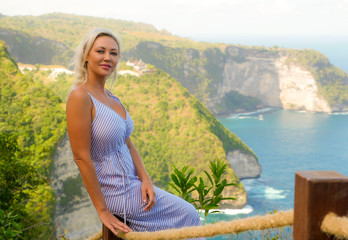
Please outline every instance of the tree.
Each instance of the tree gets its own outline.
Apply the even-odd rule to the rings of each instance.
[[[17,143],[17,137],[13,134],[2,132],[0,134],[0,209],[0,214],[2,226],[0,232],[0,239],[19,239],[23,232],[18,230],[22,227],[22,222],[28,219],[29,217],[25,210],[25,206],[24,202],[29,198],[28,193],[26,190],[31,188],[31,185],[37,183],[33,174],[35,173],[34,169],[21,159],[26,157],[29,153],[20,150]]]

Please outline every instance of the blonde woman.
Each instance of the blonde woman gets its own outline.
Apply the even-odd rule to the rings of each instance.
[[[151,179],[146,171],[140,156],[130,137],[134,127],[132,119],[118,98],[105,89],[106,80],[111,77],[113,82],[118,74],[116,68],[120,58],[121,48],[119,39],[107,29],[94,29],[82,41],[76,52],[74,59],[76,82],[68,97],[66,109],[68,132],[74,158],[79,168],[85,186],[101,220],[115,235],[119,229],[125,232],[136,231],[152,231],[196,225],[200,225],[199,215],[192,205],[181,199],[152,185]],[[121,222],[116,216],[123,218],[124,222]]]

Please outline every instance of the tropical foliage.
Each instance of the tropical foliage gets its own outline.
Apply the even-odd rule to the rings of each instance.
[[[208,167],[209,161],[216,158],[225,159],[228,152],[237,148],[249,153],[254,154],[241,140],[228,130],[194,97],[168,74],[162,71],[158,70],[150,74],[144,74],[140,78],[128,75],[124,76],[120,76],[113,89],[116,94],[122,101],[130,113],[135,123],[135,130],[133,134],[133,138],[136,145],[150,174],[157,185],[168,189],[169,174],[171,170],[171,164],[175,164],[178,168],[188,164],[196,166],[197,171],[201,172]]]
[[[5,215],[19,216],[18,220],[23,228],[29,229],[22,233],[26,236],[31,236],[39,239],[43,236],[47,236],[49,229],[45,224],[50,223],[54,204],[54,196],[53,191],[49,184],[51,158],[56,145],[66,132],[66,126],[65,115],[62,101],[50,89],[28,77],[21,74],[16,63],[10,55],[4,43],[0,41],[0,119],[1,145],[0,161],[1,173],[0,184],[1,208]]]
[[[232,186],[238,186],[237,182],[228,182],[226,175],[226,169],[228,166],[228,164],[218,159],[215,161],[210,161],[210,172],[205,170],[204,172],[209,182],[208,186],[202,177],[192,176],[194,172],[194,168],[190,169],[186,175],[186,172],[189,168],[189,166],[184,166],[181,171],[174,166],[174,173],[170,175],[172,180],[169,184],[179,195],[181,197],[187,201],[194,204],[198,211],[203,211],[205,216],[203,225],[206,221],[207,217],[210,212],[219,212],[218,210],[213,211],[211,210],[216,209],[220,206],[220,202],[224,200],[236,200],[236,198],[231,196],[231,197],[222,196],[223,191],[225,187]],[[195,182],[199,179],[198,183]]]

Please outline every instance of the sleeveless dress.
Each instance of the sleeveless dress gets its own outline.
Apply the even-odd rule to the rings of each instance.
[[[201,225],[200,218],[194,206],[182,199],[176,196],[154,186],[156,194],[156,202],[153,208],[146,213],[144,209],[146,204],[143,204],[141,189],[142,183],[136,174],[136,170],[129,150],[125,141],[131,134],[134,128],[133,121],[126,110],[126,119],[120,116],[116,111],[100,102],[88,92],[93,102],[95,109],[95,117],[92,123],[91,130],[91,155],[105,200],[109,211],[115,215],[122,217],[124,220],[133,231],[155,231],[173,228],[178,228],[186,226],[196,226]],[[119,103],[123,106],[118,98],[108,93],[111,98]]]

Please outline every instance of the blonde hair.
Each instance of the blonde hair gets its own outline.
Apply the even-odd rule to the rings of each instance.
[[[119,38],[113,33],[109,29],[97,28],[89,32],[83,39],[77,49],[73,58],[72,63],[74,67],[75,77],[75,83],[72,85],[75,86],[81,84],[85,84],[87,81],[87,68],[86,59],[88,54],[97,38],[102,36],[106,36],[110,37],[115,40],[118,46],[118,50],[119,56],[121,53],[121,46]],[[111,78],[111,87],[115,81],[117,77],[117,71],[118,67],[117,65],[113,72],[110,74],[109,79]]]

